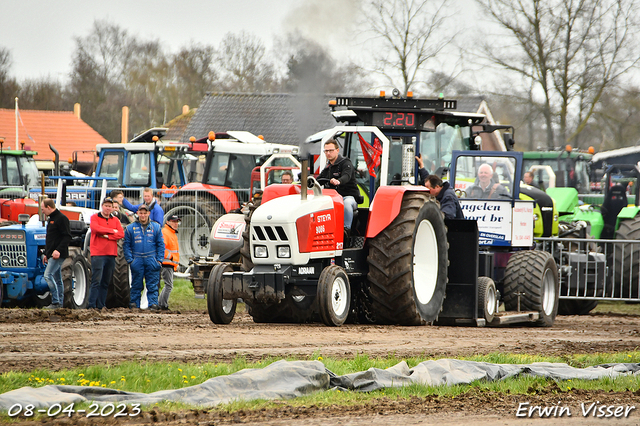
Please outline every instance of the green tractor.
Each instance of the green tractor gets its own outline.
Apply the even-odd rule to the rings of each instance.
[[[593,156],[593,148],[589,148],[588,152],[574,150],[568,144],[564,151],[531,151],[523,153],[523,172],[530,171],[534,173],[534,181],[538,187],[544,190],[549,188],[562,187],[570,187],[574,188],[581,194],[585,194],[591,192],[590,183],[590,162]]]
[[[548,188],[547,193],[555,200],[560,216],[559,237],[567,239],[563,244],[567,258],[571,257],[575,260],[582,255],[586,261],[577,261],[578,269],[567,269],[568,280],[573,280],[574,288],[573,296],[587,296],[588,298],[561,299],[559,314],[586,314],[597,306],[598,299],[612,298],[618,300],[634,301],[639,298],[640,260],[640,251],[637,244],[631,241],[640,240],[640,208],[637,203],[640,179],[640,168],[636,165],[612,165],[605,171],[604,200],[600,205],[590,204],[580,204],[577,190],[573,188]],[[585,278],[590,272],[596,278],[590,283],[580,282],[579,276],[584,271]],[[556,256],[561,270],[566,261]]]

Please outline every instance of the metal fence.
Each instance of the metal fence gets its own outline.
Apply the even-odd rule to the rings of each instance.
[[[560,299],[635,301],[640,301],[640,240],[583,239],[579,238],[537,238],[536,242],[537,248],[551,253],[559,267],[560,287]]]

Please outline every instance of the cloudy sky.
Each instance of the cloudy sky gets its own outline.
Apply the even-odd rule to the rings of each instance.
[[[75,49],[74,37],[84,37],[88,35],[95,20],[105,19],[146,40],[159,39],[169,52],[174,52],[193,41],[202,44],[217,46],[226,33],[244,30],[258,35],[269,48],[275,35],[282,35],[297,28],[306,36],[322,41],[331,48],[334,55],[346,55],[357,50],[356,41],[346,35],[346,30],[355,19],[354,13],[360,0],[182,0],[178,2],[165,0],[20,0],[0,0],[0,46],[10,49],[13,63],[9,73],[20,81],[27,78],[52,78],[64,80],[71,69],[72,55]]]

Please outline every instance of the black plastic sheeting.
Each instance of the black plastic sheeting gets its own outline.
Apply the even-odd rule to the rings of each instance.
[[[238,400],[273,399],[289,399],[331,389],[337,389],[367,392],[383,388],[419,384],[434,386],[468,384],[478,380],[493,381],[524,375],[543,377],[555,380],[582,379],[588,380],[632,374],[640,374],[640,364],[631,363],[607,364],[580,369],[560,363],[496,364],[448,359],[421,362],[412,369],[403,361],[385,370],[374,368],[361,372],[338,376],[329,371],[320,361],[278,361],[262,369],[246,369],[227,376],[214,377],[201,384],[180,389],[159,391],[148,394],[122,391],[98,387],[51,385],[37,388],[25,387],[0,394],[0,409],[7,410],[16,404],[33,404],[35,409],[49,407],[55,404],[65,405],[83,402],[140,404],[145,405],[163,401],[179,402],[204,407],[209,407]]]

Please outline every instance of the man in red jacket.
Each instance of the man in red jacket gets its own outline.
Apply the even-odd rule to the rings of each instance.
[[[94,308],[101,309],[105,306],[108,287],[111,281],[115,267],[115,263],[118,249],[117,241],[125,236],[119,218],[111,216],[113,205],[112,199],[107,197],[103,200],[100,212],[93,215],[90,221],[91,236],[90,243],[92,278],[88,308],[90,309]]]

